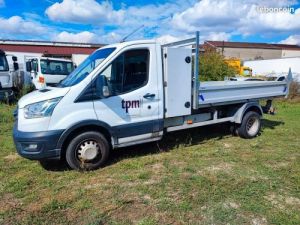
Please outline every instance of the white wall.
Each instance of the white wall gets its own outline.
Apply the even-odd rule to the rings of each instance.
[[[300,57],[300,51],[296,50],[282,50],[282,58],[291,57]]]
[[[77,64],[75,65],[78,66],[90,55],[84,54],[72,54],[72,59],[73,63]]]
[[[291,67],[292,73],[300,73],[300,57],[295,57],[293,58],[286,58],[276,59],[262,60],[244,61],[244,66],[247,66],[251,68],[254,76],[259,75],[265,76],[266,75],[273,73],[278,73],[276,74],[283,73],[287,73]]]

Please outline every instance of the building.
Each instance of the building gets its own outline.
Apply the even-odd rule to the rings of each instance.
[[[259,43],[237,42],[213,41],[205,41],[203,45],[204,48],[211,48],[215,49],[222,54],[227,58],[238,58],[242,60],[269,59],[292,57],[300,56],[300,46],[296,45],[277,44]]]
[[[94,51],[99,48],[103,46],[103,44],[89,44],[79,43],[57,42],[37,41],[33,41],[5,40],[0,40],[0,49],[6,52],[6,54],[10,54],[14,55],[18,57],[18,62],[24,65],[26,57],[37,57],[42,56],[51,57],[64,58],[71,59],[77,66],[89,55]]]

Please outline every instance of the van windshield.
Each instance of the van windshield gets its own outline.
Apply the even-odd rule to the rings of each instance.
[[[2,54],[4,55],[0,55],[0,71],[8,71],[9,70],[7,61],[6,56],[7,55]]]
[[[80,64],[73,72],[57,85],[57,87],[69,87],[77,84],[80,82],[90,74],[96,67],[112,53],[115,49],[116,48],[104,48],[106,49],[101,49],[96,51]]]
[[[73,68],[73,63],[71,62],[54,60],[46,59],[42,59],[40,60],[41,72],[42,74],[61,75],[68,75],[72,72]]]

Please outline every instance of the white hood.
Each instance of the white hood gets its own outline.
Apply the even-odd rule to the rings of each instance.
[[[60,88],[50,87],[48,87],[42,90],[37,90],[25,95],[19,100],[18,105],[19,108],[23,108],[27,105],[34,103],[51,99],[64,96],[67,94],[70,89],[70,87]]]

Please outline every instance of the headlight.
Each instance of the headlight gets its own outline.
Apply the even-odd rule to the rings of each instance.
[[[49,100],[43,101],[28,105],[24,107],[24,115],[26,119],[39,118],[43,117],[47,117],[51,116],[56,105],[58,104],[62,97],[58,97],[58,98],[51,99]]]

